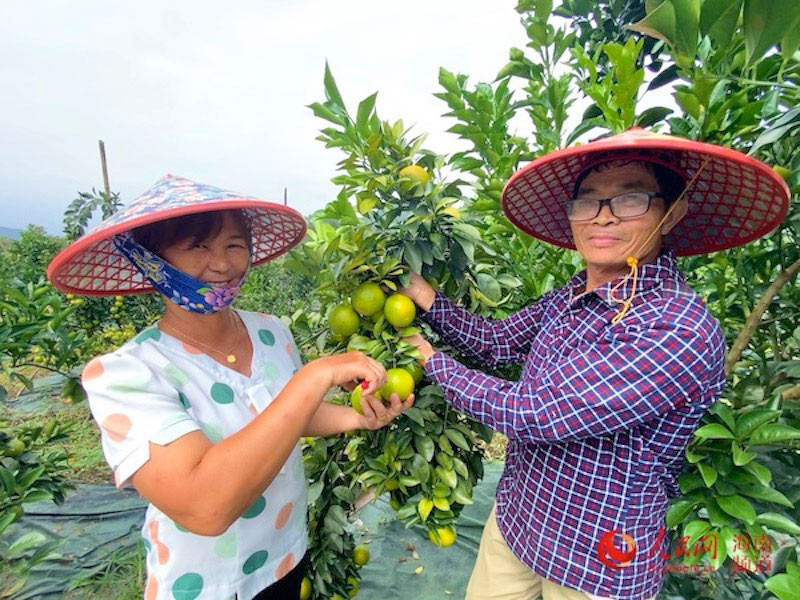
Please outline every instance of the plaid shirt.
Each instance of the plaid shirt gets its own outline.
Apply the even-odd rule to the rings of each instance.
[[[667,250],[654,262],[640,266],[638,292],[627,315],[615,326],[610,323],[621,306],[610,299],[610,291],[619,279],[582,294],[587,274],[576,275],[565,287],[550,292],[530,306],[501,321],[477,317],[439,295],[423,318],[457,349],[490,365],[525,362],[519,382],[513,382],[472,370],[439,351],[425,364],[426,375],[443,388],[446,398],[456,408],[508,436],[506,465],[497,490],[497,522],[513,554],[538,574],[561,585],[595,595],[635,600],[656,596],[661,586],[663,561],[660,551],[668,552],[668,535],[658,544],[659,530],[664,527],[668,498],[679,494],[677,479],[683,463],[685,449],[706,410],[714,403],[724,387],[725,340],[719,324],[678,272],[674,255]],[[631,565],[620,569],[607,568],[598,558],[598,544],[603,534],[615,530],[633,537],[638,551]],[[629,296],[629,281],[615,293],[619,299]],[[614,546],[624,551],[627,545],[617,535]]]

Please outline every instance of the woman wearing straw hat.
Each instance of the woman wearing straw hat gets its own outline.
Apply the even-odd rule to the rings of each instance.
[[[668,499],[679,494],[677,483],[686,447],[705,412],[724,389],[725,340],[719,325],[677,268],[676,257],[722,250],[747,243],[777,227],[787,212],[789,192],[784,182],[768,166],[730,149],[635,130],[541,157],[512,176],[503,193],[503,208],[510,220],[527,233],[559,246],[577,249],[586,263],[586,271],[502,322],[478,317],[449,302],[417,275],[405,291],[425,312],[424,317],[452,346],[489,364],[525,362],[519,382],[508,381],[472,370],[433,348],[420,335],[410,339],[420,348],[427,377],[441,385],[450,404],[508,436],[507,460],[467,591],[467,600],[503,600],[608,598],[638,600],[655,597],[660,589],[669,540],[663,535]]]
[[[142,531],[147,549],[147,599],[208,599],[297,598],[307,559],[306,488],[299,437],[333,434],[355,429],[379,429],[411,405],[412,397],[402,404],[395,394],[387,408],[371,394],[386,381],[381,364],[357,352],[323,358],[303,366],[289,329],[276,317],[230,309],[251,267],[277,257],[301,241],[306,229],[302,216],[293,209],[168,175],[127,207],[64,250],[52,261],[47,274],[56,287],[75,294],[130,294],[157,291],[165,298],[163,319],[114,352],[92,359],[82,375],[92,413],[101,428],[103,449],[118,487],[131,483],[149,502]],[[330,387],[364,380],[363,414],[321,401]]]

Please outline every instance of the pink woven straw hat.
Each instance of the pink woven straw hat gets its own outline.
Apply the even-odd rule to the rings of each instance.
[[[92,229],[61,252],[51,261],[46,274],[54,286],[65,292],[97,296],[148,293],[155,290],[135,267],[115,248],[111,240],[116,235],[147,224],[187,215],[222,210],[241,209],[249,225],[252,244],[252,265],[257,265],[277,257],[298,244],[304,237],[307,223],[299,212],[291,208],[168,174],[124,208]]]
[[[504,188],[502,203],[506,215],[518,227],[536,238],[563,247],[575,249],[564,205],[572,196],[577,179],[582,173],[603,162],[620,158],[655,162],[676,171],[688,184],[685,196],[688,202],[688,214],[664,239],[664,246],[683,256],[709,253],[743,245],[764,235],[776,228],[786,216],[789,206],[789,189],[785,182],[772,168],[753,158],[732,149],[634,128],[623,133],[555,152],[535,160],[515,173]]]

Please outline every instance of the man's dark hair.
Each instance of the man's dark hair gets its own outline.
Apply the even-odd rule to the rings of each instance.
[[[247,239],[248,248],[251,244],[248,222],[242,211],[233,209],[200,213],[182,216],[141,226],[132,231],[133,239],[138,243],[159,256],[163,250],[174,244],[190,238],[193,243],[200,243],[216,236],[223,227],[225,215],[230,215]]]

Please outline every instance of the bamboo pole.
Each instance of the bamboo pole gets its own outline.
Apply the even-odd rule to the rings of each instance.
[[[107,198],[111,198],[111,194],[109,178],[108,173],[106,156],[104,143],[103,140],[99,140],[99,146],[101,161],[102,173],[103,177],[105,194]]]

